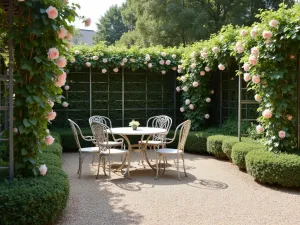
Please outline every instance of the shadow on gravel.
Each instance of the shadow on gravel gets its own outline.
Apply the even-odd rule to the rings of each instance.
[[[255,181],[256,183],[266,188],[271,189],[275,191],[281,192],[293,195],[300,195],[300,188],[287,188],[277,185],[279,186],[274,186],[274,183],[273,185],[267,184],[262,183],[256,180]]]

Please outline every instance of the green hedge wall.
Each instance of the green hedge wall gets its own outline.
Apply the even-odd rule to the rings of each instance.
[[[259,143],[249,141],[251,142],[240,142],[233,145],[231,154],[232,162],[236,165],[241,169],[246,169],[245,158],[248,153],[252,151],[257,149],[261,150],[265,148],[265,146]]]
[[[225,139],[229,137],[222,135],[212,135],[214,136],[209,136],[207,139],[207,152],[208,152],[212,154],[218,158],[223,159],[227,158],[223,151],[222,150],[222,144]]]
[[[300,156],[295,154],[280,153],[278,154],[271,152],[259,150],[255,150],[250,152],[250,153],[246,155],[246,164],[247,172],[253,176],[257,181],[264,183],[273,184],[277,184],[286,187],[300,187]]]
[[[232,160],[231,155],[233,145],[234,145],[239,142],[238,139],[238,137],[227,136],[227,138],[223,140],[222,145],[222,149],[223,153],[227,156],[230,161]],[[252,140],[250,138],[246,138],[244,137],[240,140],[243,142],[248,142]]]
[[[12,182],[0,181],[0,225],[38,225],[53,224],[59,217],[66,206],[69,194],[69,182],[67,174],[61,169],[61,152],[62,148],[58,143],[54,144],[47,147],[39,156],[39,163],[45,163],[48,168],[47,174],[44,176],[39,176],[32,178],[22,178],[16,179]]]

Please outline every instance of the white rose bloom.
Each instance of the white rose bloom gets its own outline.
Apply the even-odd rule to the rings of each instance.
[[[189,90],[187,86],[185,86],[181,89],[186,92]]]
[[[172,54],[172,58],[175,59],[176,59],[176,55],[174,54]]]
[[[204,118],[205,116],[205,119],[209,119],[210,117],[210,115],[209,114],[205,114]]]
[[[71,86],[65,85],[64,89],[67,91],[71,88],[69,87]]]
[[[74,57],[73,56],[70,60],[71,63],[75,63],[75,61],[76,61]]]
[[[166,71],[164,70],[161,71],[162,74],[166,74]]]
[[[105,73],[107,72],[107,69],[101,69],[103,70],[100,72]]]
[[[127,58],[123,58],[123,60],[121,60],[125,63],[128,62]]]
[[[117,68],[115,68],[112,70],[116,73],[120,70]]]
[[[40,175],[45,176],[47,172],[47,166],[44,164],[39,167]]]
[[[186,99],[185,102],[186,105],[189,105],[190,104],[190,100],[188,99]]]
[[[80,51],[76,50],[75,49],[75,53],[74,51],[75,55],[81,54],[80,53]]]
[[[68,107],[69,104],[66,102],[64,102],[62,103],[63,107]]]
[[[93,56],[93,58],[92,56],[93,60],[98,60],[100,58],[97,56]]]
[[[184,112],[185,111],[184,107],[181,107],[180,110],[180,112]]]

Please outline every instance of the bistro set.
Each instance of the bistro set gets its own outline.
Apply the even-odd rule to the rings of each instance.
[[[122,170],[127,162],[125,176],[131,179],[130,172],[130,166],[133,152],[141,153],[142,161],[144,158],[147,163],[156,173],[155,179],[157,179],[160,173],[160,169],[161,161],[163,161],[165,171],[167,160],[167,156],[177,156],[177,161],[175,160],[177,167],[178,179],[181,180],[179,170],[179,160],[182,159],[185,176],[187,176],[184,161],[184,147],[191,125],[191,121],[187,120],[177,126],[174,133],[174,137],[170,138],[168,136],[172,123],[172,119],[168,116],[164,115],[155,116],[148,119],[146,127],[138,127],[134,129],[130,127],[112,127],[112,122],[108,117],[95,115],[89,118],[89,122],[92,133],[92,136],[84,136],[79,126],[75,122],[70,119],[69,120],[78,148],[79,154],[79,166],[78,173],[80,179],[82,171],[82,164],[85,156],[89,153],[93,154],[93,164],[96,156],[98,156],[98,170],[96,178],[97,180],[98,178],[101,165],[106,176],[106,166],[108,162],[109,180],[111,177],[111,156],[121,156],[122,163],[117,170]],[[155,152],[156,160],[156,164],[154,167],[150,162],[147,153],[149,149]],[[79,136],[84,141],[92,142],[96,146],[92,147],[81,147]],[[132,144],[130,140],[130,136],[140,136],[141,138],[137,144]],[[178,143],[177,148],[167,148],[167,145],[175,141],[178,133]],[[115,135],[122,137],[117,139]]]

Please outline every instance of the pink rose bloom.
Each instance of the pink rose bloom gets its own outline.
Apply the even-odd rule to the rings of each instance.
[[[45,164],[44,164],[39,167],[40,175],[45,176],[47,172],[47,168]]]
[[[170,60],[166,60],[166,65],[170,65],[171,63],[171,61]]]
[[[59,52],[57,48],[50,48],[48,51],[48,59],[52,59],[50,60],[57,59],[59,56]]]
[[[186,105],[189,105],[190,104],[190,100],[188,99],[186,99],[185,102]]]
[[[240,46],[236,48],[236,51],[240,54],[244,52],[244,47],[242,46]]]
[[[48,121],[52,121],[53,120],[56,118],[57,113],[52,110],[52,111],[48,113],[47,117]]]
[[[194,105],[192,104],[190,104],[189,107],[191,110],[194,110]]]
[[[250,36],[253,38],[255,38],[257,35],[257,30],[253,28],[250,32]]]
[[[68,4],[68,0],[64,0],[62,1],[66,4]]]
[[[209,93],[214,94],[214,90],[210,90],[212,91]]]
[[[148,66],[150,68],[152,68],[152,63],[149,63]]]
[[[108,71],[106,69],[101,69],[103,70],[100,72],[105,73]]]
[[[89,67],[91,66],[91,63],[90,62],[86,62],[86,66]]]
[[[101,61],[104,63],[107,63],[108,62],[107,58],[105,58]]]
[[[201,57],[203,58],[207,58],[207,53],[205,52],[201,52]]]
[[[63,39],[64,39],[65,36],[66,38],[67,33],[68,33],[66,29],[63,27],[61,27],[58,32],[58,38]]]
[[[180,87],[176,87],[176,91],[179,92],[180,92]]]
[[[281,139],[285,138],[286,134],[286,132],[282,130],[278,132],[278,134]]]
[[[162,74],[166,74],[166,71],[164,70],[161,71]]]
[[[119,71],[118,68],[114,68],[113,71],[116,73]]]
[[[59,68],[63,68],[67,65],[67,61],[64,57],[60,57],[57,61],[57,65]]]
[[[219,51],[219,48],[215,46],[215,47],[212,48],[212,50],[216,55]]]
[[[177,70],[177,67],[172,67],[172,70],[175,71]]]
[[[123,58],[122,60],[125,64],[126,62],[127,64],[128,60],[127,58]]]
[[[86,18],[84,22],[85,26],[86,27],[87,27],[91,25],[91,18],[87,18],[87,20]]]
[[[256,129],[257,133],[261,134],[263,131],[263,127],[261,125],[257,125],[259,126],[256,126]]]
[[[292,115],[288,115],[287,118],[290,122],[293,118],[293,116]]]
[[[261,100],[261,96],[257,94],[254,96],[254,99],[258,102],[262,101]]]
[[[268,109],[264,110],[262,114],[264,118],[265,117],[267,119],[271,118],[272,116],[272,111]]]
[[[276,20],[272,20],[269,22],[269,26],[277,28],[279,24],[280,23]]]
[[[224,69],[225,71],[225,66],[223,64],[219,64],[218,66],[219,70],[223,71]]]
[[[252,77],[252,82],[256,84],[259,84],[260,82],[260,77],[255,75],[255,76]]]
[[[211,68],[210,70],[210,67],[206,66],[205,69],[206,72],[210,72]],[[203,70],[204,74],[206,73],[204,72]],[[201,75],[201,74],[200,73],[200,75]]]
[[[47,145],[49,145],[53,144],[53,143],[55,139],[50,135],[49,135],[45,137],[45,141]]]
[[[247,35],[247,30],[244,29],[240,31],[240,35],[243,36],[243,37]]]
[[[205,75],[205,71],[200,71],[200,76],[204,76]]]
[[[295,57],[292,53],[290,56],[290,59],[294,59]]]
[[[259,49],[257,47],[253,47],[252,49],[251,47],[251,54],[256,56],[256,58],[259,54]]]
[[[191,66],[191,68],[195,69],[197,65],[195,64],[197,63],[192,63]]]
[[[165,54],[167,53],[163,52],[160,54],[164,57],[167,55]]]
[[[58,87],[61,87],[65,85],[67,76],[65,72],[63,72],[63,74],[58,76],[58,78],[56,84]]]
[[[123,66],[126,64],[123,62],[121,62],[120,65]]]
[[[96,56],[91,57],[94,59],[92,60],[96,60],[95,61],[99,59],[99,58],[100,57]]]
[[[162,65],[164,65],[165,62],[163,61],[165,60],[161,60],[158,62]]]
[[[184,107],[181,107],[180,110],[180,112],[184,112],[185,111]]]
[[[272,32],[270,31],[263,31],[263,33],[262,34],[264,39],[270,39],[272,36]]]
[[[186,77],[185,76],[181,76],[181,78],[180,78],[182,82],[185,82],[186,81]]]
[[[211,98],[206,98],[205,102],[206,101],[208,103],[212,102],[211,101]]]
[[[67,91],[71,88],[69,87],[71,86],[67,85],[63,88]]]
[[[145,57],[145,59],[147,62],[151,60],[150,56],[149,55]]]
[[[249,71],[250,69],[250,65],[247,63],[246,62],[243,66],[243,67],[245,71]]]
[[[58,12],[56,8],[52,6],[49,6],[46,11],[47,15],[48,13],[48,18],[52,19],[56,19],[58,16]]]
[[[256,57],[254,55],[250,55],[249,60],[250,64],[255,65],[257,65],[258,61]]]
[[[199,85],[197,81],[194,81],[192,85],[194,86],[192,87],[198,87],[198,85]]]
[[[176,55],[174,54],[172,54],[172,58],[175,59],[176,59]]]
[[[209,119],[210,117],[210,115],[209,114],[205,114],[204,118],[205,116],[205,119]]]
[[[251,77],[249,73],[244,73],[244,77],[243,77],[245,82],[247,82],[251,80]]]

